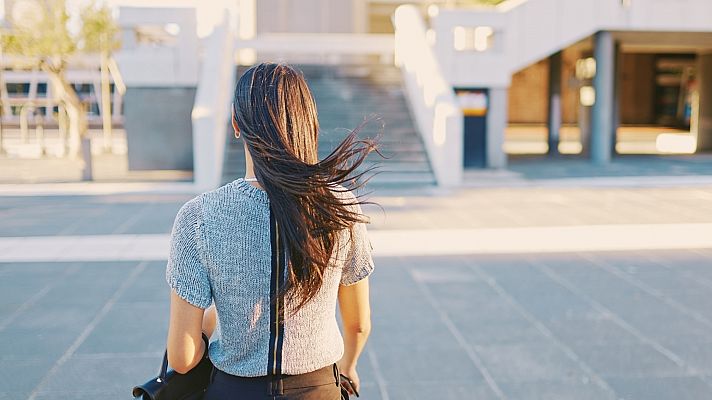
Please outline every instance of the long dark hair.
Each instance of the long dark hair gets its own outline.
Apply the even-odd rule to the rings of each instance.
[[[371,151],[379,153],[376,139],[357,139],[359,127],[350,132],[340,144],[323,160],[318,160],[318,145],[319,127],[316,105],[303,75],[287,64],[263,63],[252,67],[243,74],[236,85],[233,104],[236,122],[253,161],[255,176],[266,192],[279,227],[281,240],[286,246],[289,263],[287,284],[280,294],[280,298],[296,299],[295,311],[300,309],[316,295],[322,285],[339,232],[365,220],[363,216],[354,211],[354,205],[364,203],[357,197],[352,201],[344,201],[345,197],[334,192],[356,189],[370,179],[371,168],[355,172]]]

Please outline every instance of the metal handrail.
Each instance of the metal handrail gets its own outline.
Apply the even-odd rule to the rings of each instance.
[[[34,116],[35,130],[35,139],[39,145],[42,155],[46,154],[46,150],[44,134],[44,117],[36,112],[41,107],[49,108],[56,105],[60,106],[59,102],[49,99],[32,99],[28,100],[23,98],[9,98],[4,100],[0,100],[0,108],[6,104],[20,106],[20,111],[19,115],[20,123],[20,141],[25,144],[29,142],[29,129],[30,115]],[[4,142],[4,129],[0,129],[0,154],[5,153]],[[59,125],[60,137],[63,143],[66,137],[65,126],[59,121]],[[0,114],[0,127],[3,124],[4,116]]]

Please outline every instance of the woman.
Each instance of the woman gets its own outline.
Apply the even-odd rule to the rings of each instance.
[[[339,371],[350,379],[349,392],[357,393],[360,383],[356,365],[370,331],[368,276],[373,269],[370,245],[358,199],[342,185],[364,175],[353,172],[376,146],[372,140],[356,140],[357,130],[353,132],[322,162],[317,158],[318,124],[315,103],[302,75],[287,65],[265,63],[250,68],[239,80],[235,89],[232,124],[236,138],[244,138],[247,176],[189,200],[179,211],[174,224],[166,278],[172,289],[168,345],[169,365],[183,374],[196,366],[204,353],[203,333],[210,337],[217,332],[207,351],[215,368],[204,399],[340,399]],[[343,339],[335,317],[337,299],[343,324]]]

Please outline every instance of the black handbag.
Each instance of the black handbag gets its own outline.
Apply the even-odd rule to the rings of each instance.
[[[135,399],[148,400],[201,400],[210,382],[213,366],[208,356],[208,352],[209,340],[204,333],[202,337],[205,343],[205,352],[202,359],[195,367],[185,374],[178,373],[174,370],[168,368],[167,349],[164,355],[162,365],[158,376],[139,386],[135,386],[132,390],[132,394]]]

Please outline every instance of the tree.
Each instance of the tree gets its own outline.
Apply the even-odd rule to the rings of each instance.
[[[3,32],[0,44],[6,54],[19,56],[27,65],[32,65],[47,73],[55,100],[67,111],[69,134],[69,155],[76,157],[87,131],[86,113],[79,97],[66,76],[67,67],[71,57],[78,53],[101,53],[103,65],[105,56],[120,47],[117,35],[119,29],[112,17],[110,9],[104,5],[99,6],[93,1],[80,10],[81,30],[73,35],[68,27],[69,17],[66,6],[66,0],[22,0],[16,4],[10,19],[11,29],[7,32]]]
[[[106,151],[111,148],[111,132],[112,126],[109,71],[109,65],[111,57],[111,53],[120,47],[120,43],[117,39],[119,30],[111,14],[111,10],[104,5],[100,7],[95,7],[92,5],[83,9],[81,13],[82,28],[81,29],[81,37],[83,41],[80,46],[84,52],[94,52],[100,54],[101,85],[101,102],[104,136],[104,150]]]

